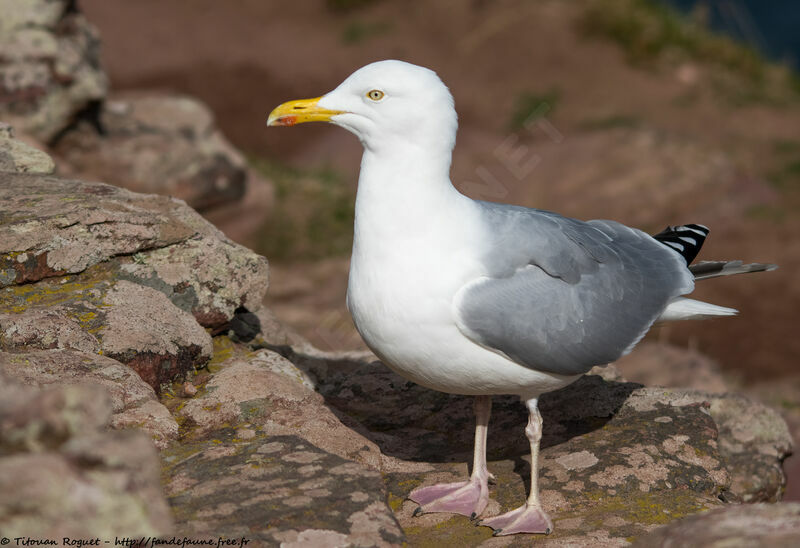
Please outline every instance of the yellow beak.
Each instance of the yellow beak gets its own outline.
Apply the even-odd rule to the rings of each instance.
[[[317,98],[297,100],[287,102],[280,105],[269,114],[267,126],[292,126],[296,124],[308,122],[319,121],[329,122],[332,116],[345,113],[342,111],[330,110],[318,106],[318,102],[322,97]]]

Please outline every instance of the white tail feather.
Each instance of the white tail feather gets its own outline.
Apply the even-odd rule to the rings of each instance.
[[[723,316],[733,316],[739,312],[735,309],[719,306],[700,301],[682,297],[677,297],[671,301],[658,319],[657,322],[707,318]]]

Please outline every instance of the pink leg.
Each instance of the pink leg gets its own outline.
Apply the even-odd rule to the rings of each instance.
[[[495,536],[519,533],[539,533],[550,534],[554,528],[552,522],[542,508],[539,500],[538,483],[538,456],[542,430],[542,419],[537,406],[537,398],[526,401],[529,412],[529,420],[525,431],[531,445],[531,485],[530,494],[526,504],[519,508],[498,516],[482,520],[479,525],[488,526],[494,529]]]
[[[469,481],[445,484],[441,484],[419,488],[411,492],[408,498],[420,504],[414,513],[415,516],[422,513],[444,512],[461,514],[473,519],[482,513],[488,502],[488,481],[490,477],[486,462],[486,447],[488,423],[491,411],[491,396],[476,396],[475,401],[476,427],[475,438],[473,470]]]

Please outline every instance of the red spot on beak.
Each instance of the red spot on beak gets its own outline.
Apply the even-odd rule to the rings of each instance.
[[[275,120],[274,119],[273,125],[280,126],[294,126],[297,122],[297,117],[292,115],[285,115],[287,116],[282,116]]]

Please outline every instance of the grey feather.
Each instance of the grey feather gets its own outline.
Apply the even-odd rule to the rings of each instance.
[[[777,269],[777,265],[771,264],[756,263],[746,264],[739,260],[732,261],[703,261],[690,265],[689,268],[696,280],[706,279],[715,277],[746,273],[766,271],[771,271]]]
[[[466,335],[482,345],[500,352],[517,362],[535,369],[565,375],[582,374],[595,365],[609,363],[624,354],[644,335],[672,298],[693,290],[692,276],[681,257],[645,233],[611,221],[578,221],[544,211],[483,202],[479,202],[491,240],[485,260],[490,275],[465,285],[455,299],[459,327]]]

